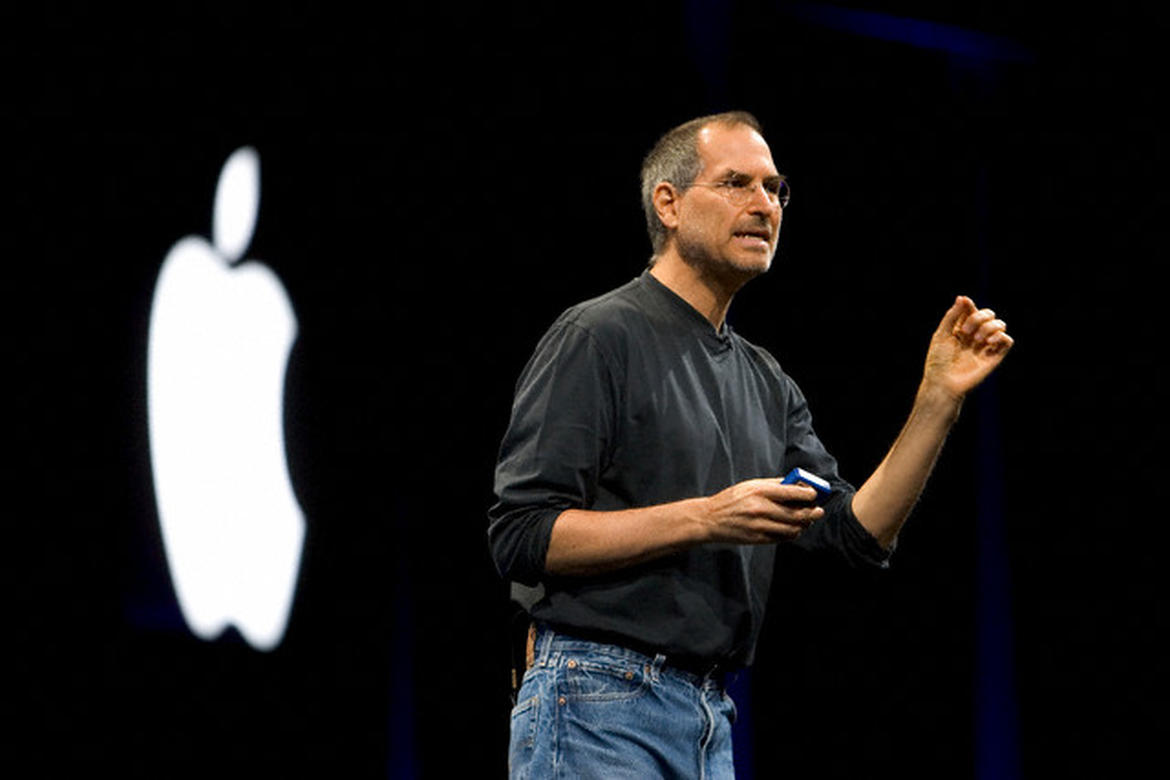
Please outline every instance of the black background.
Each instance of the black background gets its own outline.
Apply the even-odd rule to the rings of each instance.
[[[993,382],[970,401],[886,576],[872,579],[785,555],[750,690],[755,775],[804,777],[972,776],[982,747],[976,736],[980,497],[1002,490],[1003,557],[992,575],[1007,585],[1022,776],[1128,776],[1165,718],[1152,692],[1166,669],[1150,638],[1166,626],[1155,569],[1161,546],[1161,236],[1165,210],[1164,19],[1137,5],[1078,11],[1003,3],[864,3],[865,9],[946,24],[1011,42],[1027,56],[970,56],[829,29],[786,3],[736,2],[564,8],[497,3],[471,10],[437,4],[374,12],[289,2],[278,11],[191,3],[143,13],[57,3],[38,14],[3,13],[7,380],[10,396],[10,566],[18,730],[9,739],[48,776],[71,766],[164,778],[209,770],[225,775],[502,777],[508,708],[507,596],[488,559],[484,534],[494,460],[516,377],[541,333],[563,308],[639,274],[649,252],[636,193],[639,160],[660,132],[697,114],[737,107],[755,112],[794,191],[774,269],[742,291],[730,313],[736,330],[772,351],[809,396],[820,434],[856,484],[877,464],[908,411],[928,335],[956,292],[971,294],[1006,319],[1018,345]],[[190,635],[173,600],[154,508],[145,417],[145,350],[150,298],[161,259],[181,236],[208,235],[214,186],[225,157],[246,143],[260,150],[261,214],[248,255],[272,266],[287,287],[301,327],[288,370],[286,424],[291,471],[309,530],[289,631],[275,652],[257,653],[232,632],[211,643]]]

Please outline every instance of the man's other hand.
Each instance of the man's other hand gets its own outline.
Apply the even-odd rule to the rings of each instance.
[[[754,479],[737,483],[705,499],[704,515],[709,534],[707,541],[742,544],[763,544],[794,540],[804,530],[824,515],[824,509],[813,505],[817,495],[813,488],[800,484],[782,484],[780,479]]]

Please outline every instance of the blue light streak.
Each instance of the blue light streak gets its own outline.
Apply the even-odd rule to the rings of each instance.
[[[875,12],[811,3],[790,3],[781,7],[784,12],[799,19],[828,28],[857,35],[929,49],[981,60],[999,62],[1032,62],[1036,58],[1029,49],[1009,39],[975,31],[948,24],[894,16]]]

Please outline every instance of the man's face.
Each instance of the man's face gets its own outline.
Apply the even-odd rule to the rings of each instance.
[[[725,125],[716,123],[704,127],[698,135],[697,147],[703,166],[693,185],[682,195],[679,205],[679,221],[675,237],[679,254],[689,264],[718,275],[731,274],[744,280],[767,271],[775,254],[783,210],[769,195],[783,186],[767,144],[759,133],[745,125]]]

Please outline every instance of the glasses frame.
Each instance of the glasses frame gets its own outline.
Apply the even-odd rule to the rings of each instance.
[[[702,187],[718,191],[724,198],[737,207],[741,207],[747,204],[755,194],[756,190],[763,187],[763,182],[758,182],[753,185],[741,185],[729,180],[714,182],[693,182],[690,187]],[[791,199],[791,186],[783,176],[780,180],[781,190],[774,195],[764,188],[765,197],[771,204],[779,206],[782,210],[787,208]]]

